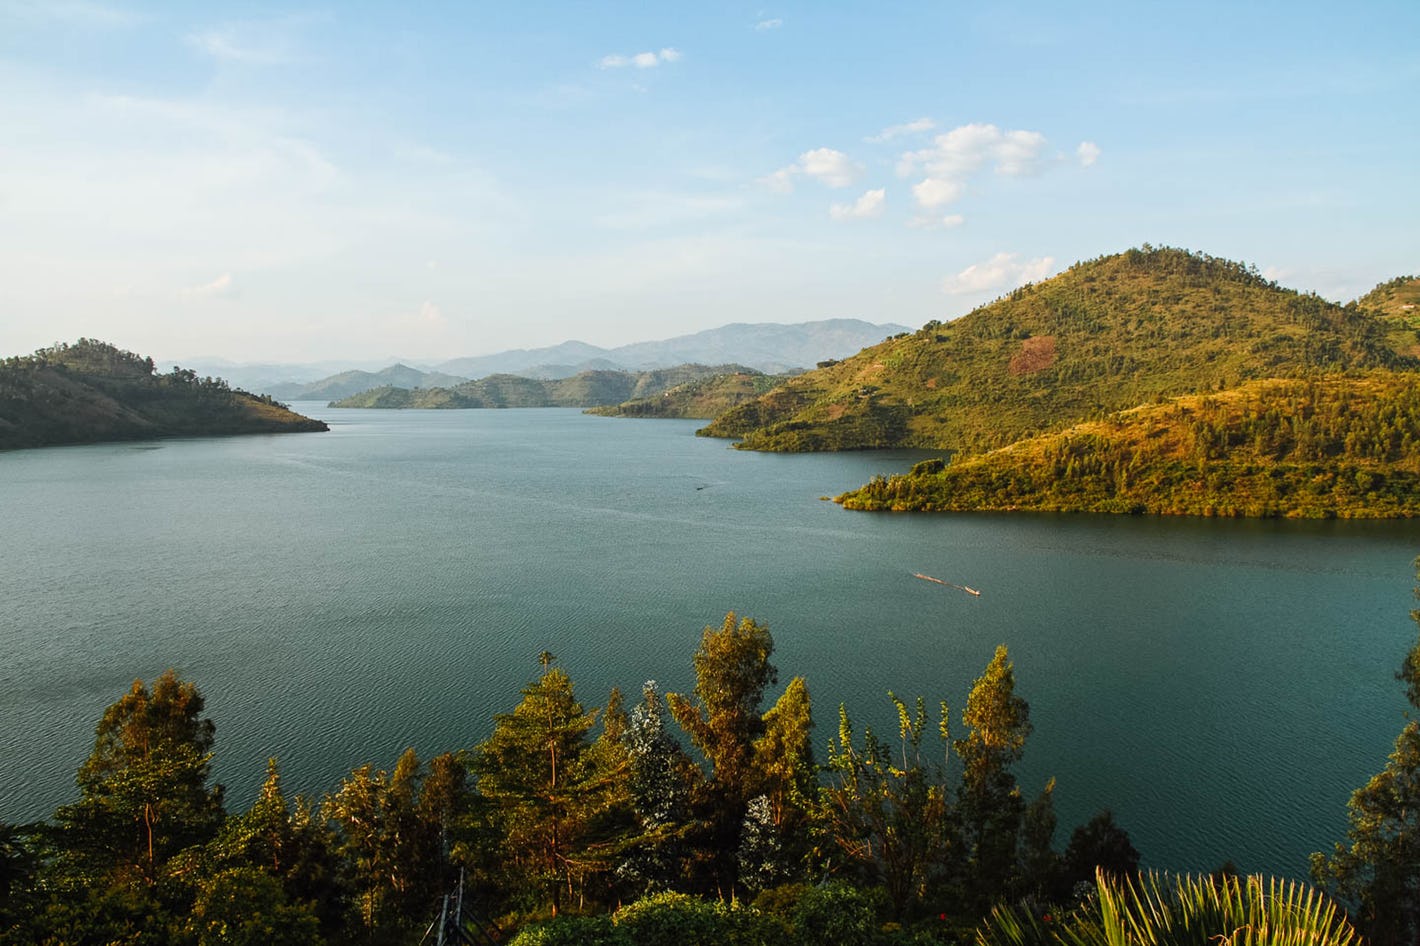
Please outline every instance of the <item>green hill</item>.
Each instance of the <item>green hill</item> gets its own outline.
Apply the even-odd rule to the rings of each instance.
[[[1189,515],[1378,518],[1420,516],[1420,375],[1382,372],[1353,376],[1336,375],[1310,380],[1262,380],[1223,392],[1177,398],[1136,408],[955,462],[923,461],[907,475],[882,477],[835,499],[847,508],[869,510],[1011,510],[1121,512]]]
[[[785,381],[790,375],[768,375],[752,370],[744,370],[695,380],[680,384],[653,396],[637,398],[612,406],[590,408],[586,412],[606,416],[653,418],[680,418],[711,419],[739,405],[762,395]]]
[[[1420,276],[1404,276],[1382,283],[1356,301],[1355,306],[1373,314],[1381,320],[1386,329],[1388,340],[1396,351],[1408,356],[1420,356]]]
[[[640,371],[600,370],[586,371],[564,379],[536,379],[501,373],[448,388],[406,389],[384,386],[333,402],[329,406],[340,408],[390,408],[457,409],[609,406],[640,398],[646,398],[693,380],[749,370],[736,365],[682,365],[677,367]]]
[[[62,344],[0,362],[0,449],[169,437],[328,430],[324,423],[292,412],[270,398],[232,389],[222,379],[198,378],[194,371],[175,368],[167,374],[157,374],[152,360],[99,341],[83,338],[73,345]]]
[[[942,448],[976,454],[1159,398],[1233,387],[1261,377],[1301,377],[1348,369],[1417,367],[1417,361],[1392,349],[1381,321],[1356,306],[1346,307],[1275,285],[1250,267],[1186,250],[1146,247],[1081,263],[1051,280],[1021,288],[950,323],[931,322],[915,333],[896,336],[841,362],[804,374],[724,414],[700,432],[706,435],[739,438],[741,447],[760,450],[803,451],[885,447]]]

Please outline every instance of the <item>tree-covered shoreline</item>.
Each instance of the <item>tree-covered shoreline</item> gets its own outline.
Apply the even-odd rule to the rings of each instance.
[[[887,694],[898,720],[895,734],[856,728],[844,706],[830,738],[816,739],[808,682],[796,676],[780,689],[768,627],[732,613],[701,635],[693,692],[664,694],[650,681],[630,709],[615,688],[602,707],[584,707],[569,676],[547,652],[513,710],[496,715],[491,736],[473,747],[422,761],[410,748],[387,770],[362,764],[323,798],[287,796],[273,758],[258,797],[245,812],[227,812],[222,786],[209,784],[216,732],[198,688],[169,671],[148,685],[139,681],[103,714],[92,753],[77,775],[79,797],[44,823],[0,828],[0,943],[417,943],[438,913],[442,895],[460,884],[481,936],[523,944],[802,943],[1080,943],[1110,909],[1138,902],[1189,903],[1220,923],[1253,909],[1279,911],[1329,933],[1313,942],[1353,942],[1341,913],[1316,891],[1237,878],[1226,865],[1201,881],[1139,875],[1139,854],[1107,810],[1059,840],[1052,780],[1028,793],[1013,774],[1033,728],[1007,650],[1000,646],[957,708]],[[1388,815],[1373,802],[1420,766],[1409,753],[1352,800],[1352,844],[1315,863],[1316,876],[1356,905],[1368,931],[1415,930],[1420,912],[1371,878],[1420,877],[1419,848],[1377,850],[1371,840]],[[1413,685],[1420,643],[1404,665]]]
[[[57,344],[28,355],[0,360],[0,450],[55,445],[126,441],[177,437],[327,431],[327,424],[295,413],[270,397],[233,389],[221,378],[199,377],[194,370],[175,367],[168,373],[158,373],[153,360],[94,339],[80,338],[75,344]]]

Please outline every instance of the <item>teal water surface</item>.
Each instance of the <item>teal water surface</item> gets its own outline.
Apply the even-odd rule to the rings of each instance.
[[[604,419],[566,410],[342,412],[298,404],[332,423],[330,433],[57,448],[0,454],[0,760],[0,820],[39,819],[76,794],[72,776],[90,748],[98,715],[133,682],[175,667],[201,687],[218,730],[215,770],[236,809],[251,801],[269,756],[278,756],[290,788],[320,795],[365,761],[388,768],[407,745],[425,756],[478,743],[537,672],[536,654],[550,649],[571,675],[585,705],[601,705],[613,684],[634,699],[646,678],[681,691],[693,685],[690,659],[702,629],[733,609],[771,626],[781,682],[804,675],[814,701],[820,746],[834,733],[841,701],[856,721],[894,732],[887,693],[948,700],[956,712],[998,643],[1008,644],[1035,727],[1018,774],[1030,795],[1054,775],[1062,845],[1070,827],[1109,806],[1153,867],[1207,870],[1230,858],[1246,869],[1304,876],[1307,854],[1341,837],[1348,794],[1381,766],[1403,721],[1404,695],[1392,675],[1416,634],[1409,616],[1420,523],[1256,522],[1034,515],[876,515],[848,512],[820,499],[920,459],[911,451],[790,456],[747,453],[692,435],[695,422]],[[912,578],[915,571],[982,589],[980,599]]]

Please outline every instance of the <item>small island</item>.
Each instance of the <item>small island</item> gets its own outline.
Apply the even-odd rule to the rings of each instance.
[[[59,344],[0,362],[0,450],[46,446],[196,436],[326,431],[326,423],[296,413],[270,397],[233,389],[222,378],[198,377],[195,371],[178,367],[167,373],[157,373],[153,360],[94,339],[82,338],[73,344]]]

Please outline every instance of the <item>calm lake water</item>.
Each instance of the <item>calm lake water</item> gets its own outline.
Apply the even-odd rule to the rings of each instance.
[[[103,709],[131,684],[173,666],[202,688],[217,729],[215,770],[236,810],[250,803],[270,755],[279,757],[290,789],[323,794],[359,763],[390,767],[407,745],[425,756],[478,743],[538,671],[536,654],[550,649],[572,676],[584,705],[601,705],[614,684],[634,699],[648,677],[675,691],[692,687],[691,657],[703,628],[735,609],[771,626],[782,683],[802,674],[813,696],[820,746],[836,731],[837,705],[888,735],[895,731],[886,692],[948,700],[956,713],[998,643],[1008,644],[1035,728],[1018,774],[1029,795],[1054,774],[1061,846],[1073,825],[1110,806],[1151,867],[1210,870],[1229,857],[1245,869],[1304,876],[1307,854],[1341,838],[1348,794],[1383,766],[1406,705],[1393,673],[1416,634],[1409,616],[1420,523],[1247,522],[1034,515],[877,515],[847,512],[820,499],[920,459],[910,451],[796,456],[744,453],[692,435],[696,422],[606,419],[567,410],[407,412],[339,411],[308,403],[297,408],[331,421],[331,433],[59,448],[0,454],[0,820],[39,819],[76,795],[73,780]],[[912,578],[918,571],[982,589],[980,599]]]

